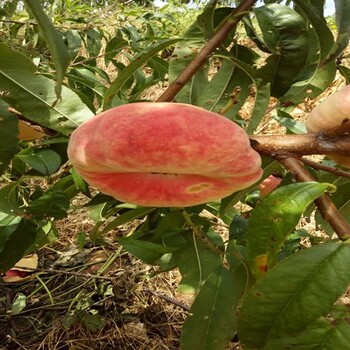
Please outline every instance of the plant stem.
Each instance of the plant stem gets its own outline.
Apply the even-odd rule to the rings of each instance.
[[[303,157],[300,160],[305,164],[311,166],[312,168],[322,170],[339,176],[347,178],[350,178],[350,172],[345,171],[340,169],[334,168],[336,167],[329,166],[315,162],[307,158]]]
[[[193,60],[190,63],[169,86],[157,100],[156,102],[171,102],[177,94],[183,87],[205,63],[210,54],[212,54],[224,41],[232,30],[251,7],[255,4],[257,0],[244,0],[239,6],[233,10],[231,15],[226,20],[216,31],[212,37]]]
[[[251,144],[256,151],[262,155],[275,156],[281,154],[281,155],[289,153],[299,156],[313,154],[321,154],[328,155],[326,154],[349,155],[350,153],[350,135],[344,135],[333,137],[328,136],[323,133],[307,133],[309,134],[285,135],[254,135],[250,136]]]
[[[350,225],[341,214],[335,206],[328,194],[324,194],[318,198],[314,201],[324,219],[327,220],[332,227],[339,238],[344,241],[350,238]],[[284,156],[280,155],[275,157],[277,161],[281,163],[284,167],[288,169],[293,176],[300,182],[317,181],[307,170],[304,166],[302,162],[298,159],[292,156]]]

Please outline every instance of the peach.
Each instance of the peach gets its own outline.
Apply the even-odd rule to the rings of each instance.
[[[339,127],[345,122],[350,119],[350,85],[347,86],[327,97],[323,102],[316,106],[308,116],[306,123],[307,131],[315,133],[322,131],[325,131]],[[350,168],[350,156],[338,155],[332,155],[329,157],[339,164],[344,166]]]
[[[280,183],[282,180],[282,178],[272,175],[271,175],[265,179],[261,182],[259,186],[260,194],[260,198],[264,198],[276,188],[277,188]]]
[[[260,179],[262,173],[260,156],[250,145],[249,139],[244,130],[231,121],[222,116],[195,106],[177,103],[166,103],[138,102],[113,108],[93,117],[81,125],[72,133],[68,147],[68,156],[79,174],[90,184],[102,192],[122,201],[143,206],[164,207],[182,207],[195,205],[222,198],[251,185]]]

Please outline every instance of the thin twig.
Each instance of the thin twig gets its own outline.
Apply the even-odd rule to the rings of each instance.
[[[156,292],[149,289],[146,289],[145,292],[147,292],[155,296],[165,300],[185,310],[186,311],[190,311],[190,307],[189,307],[178,301],[167,296]]]
[[[350,238],[350,225],[341,214],[336,207],[328,194],[324,194],[318,198],[314,201],[324,219],[327,220],[332,227],[339,238],[344,241]],[[298,181],[302,182],[317,181],[307,170],[304,166],[302,162],[294,156],[279,156],[275,158],[279,162],[286,168],[287,168],[290,172]]]
[[[331,166],[329,166],[316,162],[304,157],[303,156],[300,160],[305,164],[310,166],[315,169],[322,170],[336,175],[347,178],[350,178],[350,172],[345,171]]]
[[[177,94],[183,87],[205,63],[207,59],[224,41],[232,30],[251,7],[255,4],[257,0],[244,0],[239,6],[233,10],[231,15],[226,20],[217,30],[212,37],[193,60],[189,64],[169,86],[157,100],[156,102],[171,102]]]

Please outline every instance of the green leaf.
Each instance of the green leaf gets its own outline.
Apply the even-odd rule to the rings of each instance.
[[[136,219],[141,218],[154,211],[156,209],[152,208],[137,208],[128,211],[118,216],[107,225],[106,226],[101,232],[101,234],[106,233],[118,226],[122,225],[126,223]]]
[[[8,185],[5,186],[0,189],[0,212],[5,213],[11,215],[17,214],[21,214],[24,212],[21,208],[24,204],[22,199],[19,198],[20,184],[17,182],[13,182]]]
[[[29,247],[32,246],[36,239],[37,231],[37,226],[33,221],[27,220],[22,219],[16,228],[8,237],[0,252],[0,274],[5,272],[14,266],[16,262],[20,260],[24,255]]]
[[[55,91],[55,85],[54,81],[43,76],[35,74],[36,68],[28,58],[19,52],[12,51],[5,45],[0,43],[0,89],[8,93],[1,97],[14,108],[30,120],[38,124],[62,133],[68,135],[84,121],[90,118],[93,114],[75,93],[63,85],[61,100],[57,102]]]
[[[61,97],[62,82],[66,71],[70,62],[70,57],[67,49],[64,43],[60,34],[56,30],[52,23],[43,10],[41,3],[37,0],[25,0],[26,5],[34,16],[38,23],[48,45],[55,65],[56,71],[56,85],[55,89],[57,98],[58,101]]]
[[[339,71],[343,77],[344,77],[346,81],[346,85],[350,84],[350,68],[347,67],[342,65],[339,65],[338,67]]]
[[[335,302],[345,290],[350,281],[350,270],[345,262],[350,260],[350,247],[348,243],[325,243],[321,245],[303,250],[290,257],[285,259],[259,280],[247,296],[240,310],[238,322],[238,334],[243,345],[260,349],[274,339],[278,339],[281,334],[294,334],[303,330],[320,316],[325,315],[329,312]]]
[[[42,174],[46,176],[51,175],[56,172],[59,168],[61,164],[61,158],[58,153],[52,150],[41,150],[37,152],[33,155],[17,155],[17,157],[28,165],[35,170]]]
[[[318,66],[318,63],[312,64],[304,69],[300,74],[300,75],[296,77],[295,82],[290,88],[282,97],[280,101],[282,106],[286,103],[287,107],[291,102],[295,105],[303,102],[307,98],[315,98],[327,89],[334,79],[336,74],[336,63],[331,61],[326,64]]]
[[[182,329],[181,338],[181,350],[188,350],[198,349],[205,350],[217,350],[224,349],[230,339],[235,335],[236,329],[236,309],[238,304],[239,298],[237,290],[237,284],[231,273],[222,266],[218,266],[208,277],[197,295]]]
[[[113,82],[108,89],[105,94],[104,105],[104,111],[112,106],[112,101],[115,95],[116,95],[133,73],[151,58],[163,49],[183,39],[167,39],[151,45],[147,48],[134,57],[132,61],[126,68],[122,70],[118,76]]]
[[[5,248],[7,240],[8,240],[11,235],[17,228],[21,221],[21,217],[13,215],[0,212],[0,252]]]
[[[294,0],[294,2],[297,6],[298,10],[300,9],[302,13],[312,25],[313,30],[316,35],[316,39],[318,42],[320,50],[320,56],[321,62],[328,55],[331,50],[333,46],[334,42],[333,34],[328,26],[326,21],[317,5],[317,4],[321,4],[319,0],[315,1],[315,4],[306,2],[303,0]]]
[[[163,245],[145,241],[143,240],[137,240],[130,237],[120,237],[118,240],[125,250],[126,250],[130,253],[148,264],[154,264],[165,254],[175,251],[175,249],[173,248],[166,247]]]
[[[101,31],[95,28],[90,28],[83,33],[86,35],[86,48],[88,52],[91,57],[95,57],[99,55],[102,45],[102,36]]]
[[[277,116],[273,116],[273,118],[277,121],[283,126],[290,132],[296,134],[306,133],[307,132],[306,128],[305,123],[301,122],[297,120],[294,120],[292,116],[286,112],[282,110],[278,109],[277,112]]]
[[[258,83],[256,86],[256,94],[255,99],[254,106],[246,131],[248,134],[252,134],[256,129],[259,125],[265,115],[266,110],[270,102],[270,93],[271,89],[270,87],[270,83],[264,84]]]
[[[305,22],[302,17],[289,7],[277,4],[270,4],[255,9],[254,11],[263,35],[266,46],[274,54],[267,58],[265,66],[260,70],[261,76],[270,75],[271,87],[271,96],[280,97],[289,89],[295,78],[296,74],[302,70],[306,63],[309,50],[309,45]]]
[[[349,196],[350,186],[350,182],[343,184],[337,184],[337,189],[332,195],[332,200],[334,204],[338,209],[345,219],[350,223],[350,200]],[[323,219],[319,211],[317,211],[315,217],[317,225],[321,225],[321,226],[327,233],[332,234],[334,233],[334,229],[331,226],[327,220]]]
[[[78,173],[75,168],[72,168],[71,172],[74,183],[77,189],[79,190],[88,197],[91,197],[91,192],[90,194],[89,186]]]
[[[333,60],[339,56],[344,50],[348,46],[350,35],[350,17],[346,14],[350,13],[350,2],[347,0],[335,0],[335,17],[337,25],[338,31],[336,40],[332,49],[328,56],[326,57],[325,61],[329,61]]]
[[[219,114],[223,108],[225,108],[230,101],[230,95],[235,92],[236,88],[239,87],[240,91],[236,99],[235,103],[224,115],[230,119],[236,119],[239,110],[251,93],[251,83],[257,86],[256,77],[256,71],[251,67],[256,63],[257,55],[251,50],[241,45],[236,45],[229,53],[223,51],[216,54],[219,59],[223,60],[220,68],[210,81],[200,87],[197,99],[192,103]]]
[[[8,105],[4,101],[0,99],[0,175],[4,172],[10,163],[11,160],[18,151],[18,119],[16,115],[7,111]]]
[[[315,182],[309,182],[305,183],[298,183],[285,186],[278,188],[265,198],[252,210],[250,215],[248,231],[246,239],[247,253],[248,258],[253,274],[258,276],[263,274],[266,270],[275,265],[278,252],[281,248],[288,234],[290,234],[297,224],[302,214],[306,208],[311,202],[324,193],[324,191],[331,185]]]
[[[90,332],[95,333],[96,333],[102,329],[105,324],[105,318],[101,315],[99,313],[95,313],[91,314],[89,313],[83,317],[83,322],[86,327]]]
[[[177,78],[199,52],[206,42],[204,35],[198,24],[197,19],[184,34],[184,41],[182,41],[177,45],[175,47],[169,62],[169,81],[170,83],[174,82]],[[198,97],[202,89],[208,82],[208,63],[205,63],[196,73],[189,82],[185,84],[181,90],[177,95],[175,101],[177,102],[194,104]],[[206,9],[211,12],[210,6]]]
[[[72,60],[73,59],[78,55],[82,45],[82,39],[80,35],[78,30],[74,29],[68,29],[65,33],[65,37],[67,44],[67,49]]]
[[[271,341],[265,346],[264,345],[263,350],[274,350],[278,349],[282,350],[287,349],[305,350],[338,349],[350,349],[350,335],[349,310],[344,308],[346,307],[344,304],[343,308],[348,312],[344,312],[344,315],[336,317],[332,314],[328,317],[321,317],[311,324],[304,330],[292,336],[286,335]]]
[[[178,267],[181,274],[182,278],[178,286],[178,292],[185,294],[195,294],[196,292],[202,285],[211,273],[215,270],[218,265],[222,263],[222,256],[208,247],[203,241],[194,236],[193,232],[188,232],[183,236],[187,241],[187,246],[175,253],[178,258]],[[210,230],[207,234],[211,240],[220,244],[221,237],[216,233]]]
[[[16,315],[20,313],[26,306],[26,295],[22,293],[18,293],[15,298],[11,306],[11,315]]]
[[[67,211],[69,207],[70,203],[69,197],[65,194],[63,190],[55,189],[57,190],[49,189],[44,195],[33,201],[29,203],[29,205],[24,209],[28,213],[40,217],[52,217],[57,219],[61,219],[67,216]]]

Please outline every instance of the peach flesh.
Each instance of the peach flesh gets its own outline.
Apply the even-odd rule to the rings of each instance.
[[[170,103],[139,102],[116,107],[102,113],[88,120],[73,132],[68,147],[68,156],[78,172],[89,184],[119,200],[143,206],[168,207],[181,207],[195,205],[222,198],[251,185],[260,179],[262,172],[260,155],[251,148],[248,136],[239,126],[219,115],[191,105]]]

